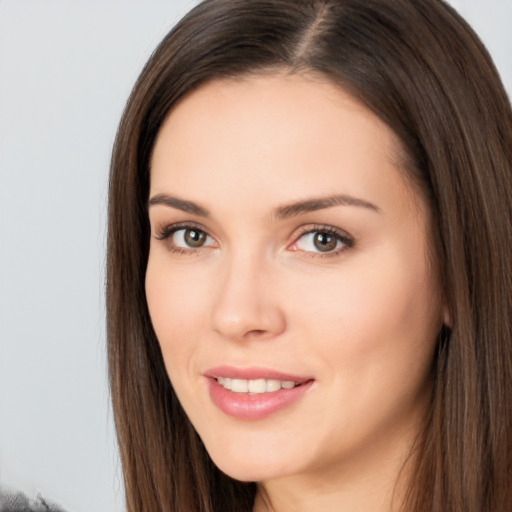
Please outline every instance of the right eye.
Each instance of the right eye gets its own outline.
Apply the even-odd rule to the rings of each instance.
[[[218,245],[212,237],[208,235],[206,231],[193,224],[175,224],[162,227],[155,236],[159,240],[163,241],[171,252],[182,254],[187,253],[192,253],[204,248]]]
[[[175,247],[185,249],[194,249],[211,246],[215,245],[215,241],[202,230],[195,227],[189,227],[187,228],[181,228],[173,230],[170,234],[168,238]]]

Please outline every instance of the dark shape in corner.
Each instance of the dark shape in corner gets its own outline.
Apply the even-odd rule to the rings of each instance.
[[[0,491],[0,512],[67,512],[57,504],[45,500],[40,494],[35,500],[29,499],[26,495],[20,492],[13,491],[1,488]]]

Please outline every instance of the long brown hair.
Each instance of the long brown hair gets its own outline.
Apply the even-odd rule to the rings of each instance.
[[[318,73],[345,88],[386,122],[402,140],[408,156],[408,173],[430,201],[435,221],[435,254],[441,273],[450,321],[440,335],[434,364],[431,407],[415,449],[415,468],[403,509],[419,512],[504,512],[512,509],[512,114],[509,101],[490,57],[473,31],[452,8],[439,0],[206,0],[191,11],[162,41],[143,70],[128,101],[116,139],[111,166],[109,205],[107,294],[109,372],[112,397],[129,512],[238,512],[251,510],[257,485],[238,482],[221,473],[213,464],[173,392],[148,314],[144,286],[149,244],[148,202],[150,153],[161,124],[178,100],[201,84],[216,78],[280,71]]]

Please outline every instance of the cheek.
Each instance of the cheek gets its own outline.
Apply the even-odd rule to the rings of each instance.
[[[176,371],[187,367],[186,361],[190,359],[200,330],[207,325],[206,318],[209,310],[207,306],[209,293],[204,280],[196,273],[190,273],[178,268],[173,268],[154,260],[150,256],[146,276],[146,296],[152,324],[161,347],[167,369],[170,376]]]
[[[372,365],[382,366],[384,361],[398,365],[403,364],[407,358],[418,359],[414,354],[418,349],[429,354],[440,324],[440,303],[435,280],[429,276],[422,258],[410,259],[393,251],[381,253],[377,260],[373,254],[371,266],[361,259],[354,265],[349,264],[338,273],[327,276],[312,293],[303,296],[301,307],[301,329],[309,332],[308,339],[318,339],[317,346],[323,357],[336,358],[340,363],[353,369],[358,366],[372,370]]]
[[[325,389],[329,390],[329,403],[343,403],[343,412],[329,410],[332,438],[342,445],[348,440],[360,439],[366,435],[375,435],[383,425],[391,426],[403,418],[408,418],[425,397],[441,314],[435,282],[430,278],[423,265],[415,265],[395,255],[389,258],[382,254],[378,265],[353,267],[323,282],[322,292],[310,296],[303,304],[303,312],[298,330],[303,332],[309,344],[304,350],[316,366],[323,369],[321,376]],[[345,432],[342,440],[338,435],[338,430]]]

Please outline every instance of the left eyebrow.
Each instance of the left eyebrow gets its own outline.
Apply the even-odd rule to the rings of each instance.
[[[354,206],[368,209],[377,213],[381,213],[380,208],[372,203],[349,195],[335,195],[331,196],[306,199],[287,205],[280,206],[274,210],[273,217],[277,220],[282,220],[310,212],[337,206]]]

